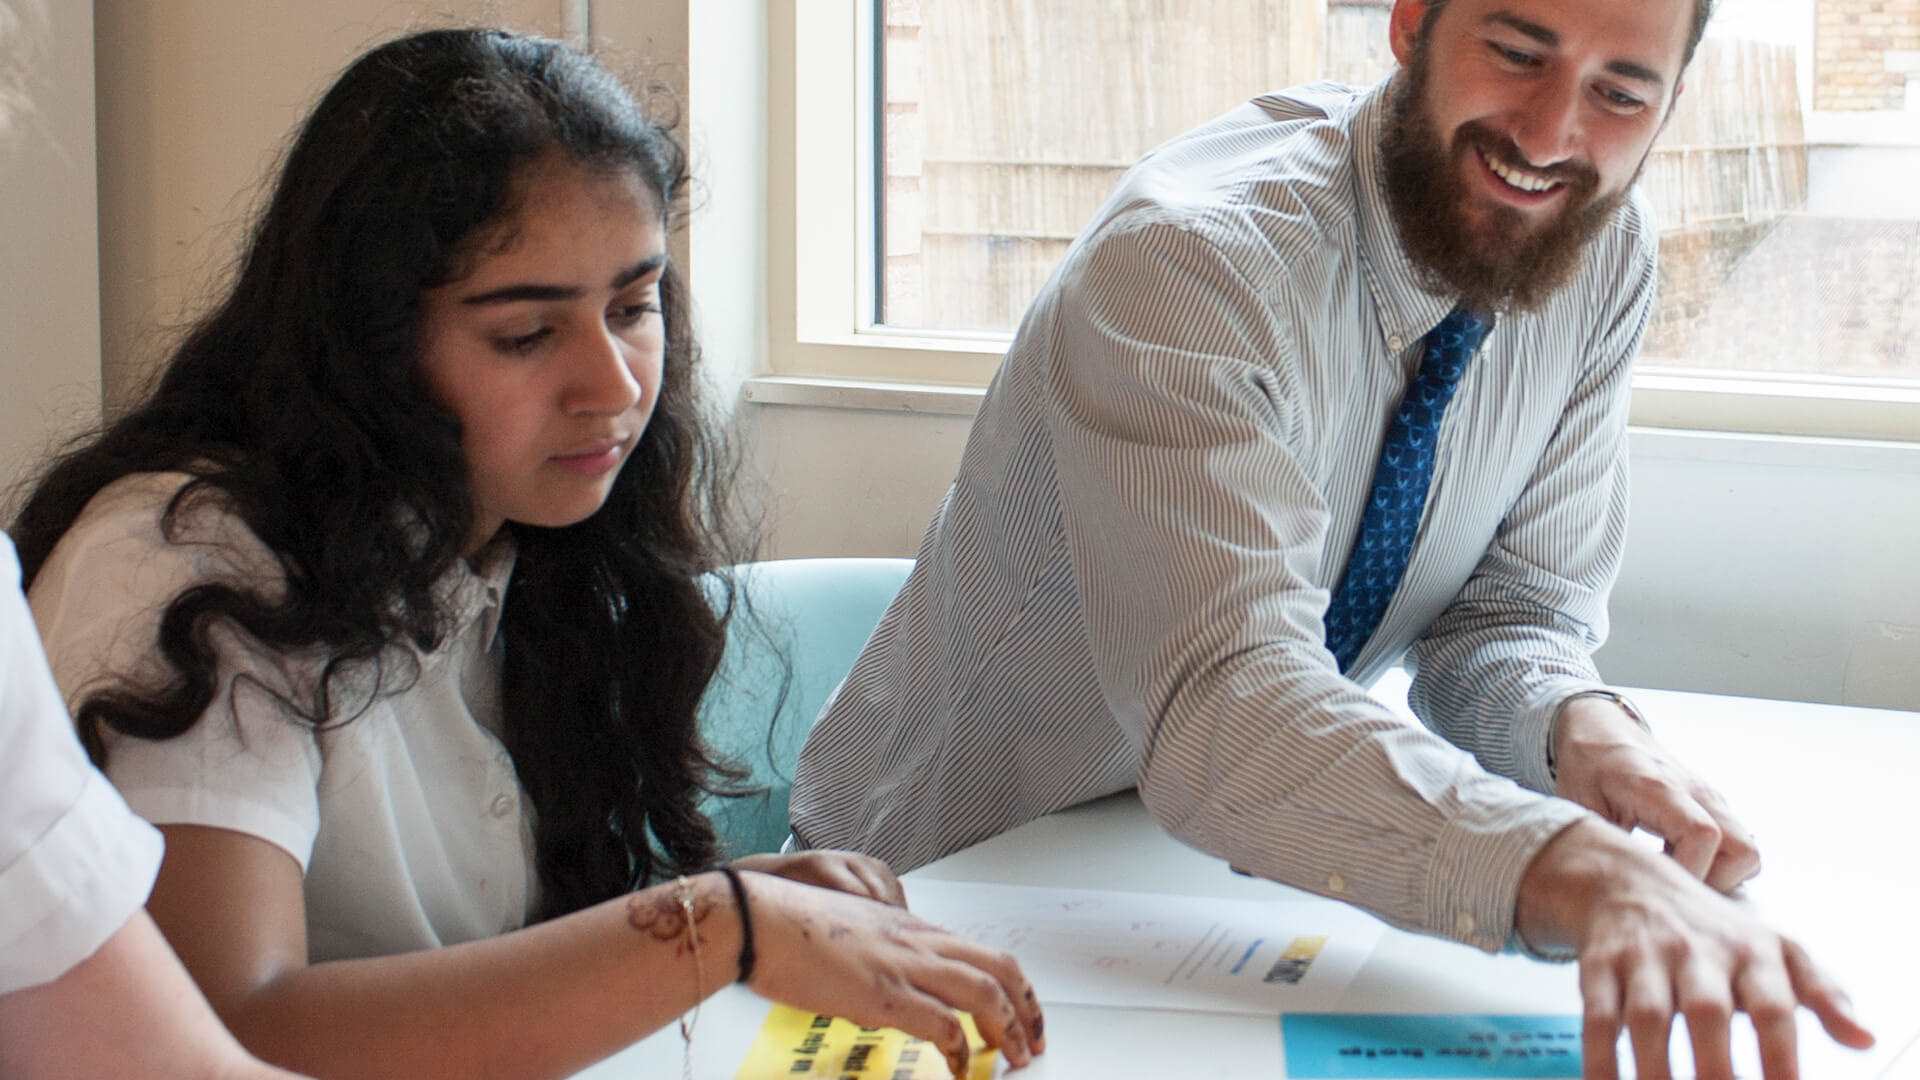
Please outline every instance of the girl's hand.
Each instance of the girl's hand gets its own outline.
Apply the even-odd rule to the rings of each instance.
[[[1016,960],[1008,954],[961,939],[897,907],[760,873],[742,874],[747,889],[758,958],[749,987],[766,997],[821,1014],[837,1016],[867,1027],[890,1026],[931,1042],[943,1052],[955,1077],[966,1077],[971,1050],[954,1009],[970,1012],[987,1044],[1003,1051],[1012,1067],[1023,1067],[1044,1049],[1044,1021],[1040,1005]]]
[[[903,890],[897,878],[887,864],[873,857],[848,851],[826,850],[811,850],[789,854],[755,854],[736,860],[731,864],[735,869],[761,873],[869,899],[904,909],[907,905]]]

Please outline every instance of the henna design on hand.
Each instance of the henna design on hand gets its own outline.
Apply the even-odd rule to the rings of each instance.
[[[627,904],[628,923],[635,929],[663,943],[684,937],[687,931],[687,919],[676,897],[663,893],[650,897],[644,893],[634,893],[629,896]],[[703,896],[696,896],[693,905],[695,923],[704,923],[715,907],[714,902]]]

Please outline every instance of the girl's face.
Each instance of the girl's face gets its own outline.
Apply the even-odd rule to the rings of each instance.
[[[491,231],[467,276],[423,295],[422,364],[430,391],[462,424],[462,444],[477,514],[468,554],[490,541],[506,521],[549,527],[572,525],[597,512],[648,422],[659,393],[665,340],[658,287],[666,258],[664,230],[652,191],[630,171],[605,174],[549,159],[531,166],[520,184],[518,214],[506,227]]]

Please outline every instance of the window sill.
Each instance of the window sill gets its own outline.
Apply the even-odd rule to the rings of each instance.
[[[1849,440],[1870,440],[1920,444],[1920,385],[1905,383],[1680,374],[1670,370],[1639,371],[1634,376],[1631,424],[1645,428],[1709,431],[1736,435],[1787,436]]]
[[[985,387],[844,378],[767,375],[746,380],[742,392],[744,401],[757,405],[869,410],[917,414],[967,416],[976,414],[984,397]]]

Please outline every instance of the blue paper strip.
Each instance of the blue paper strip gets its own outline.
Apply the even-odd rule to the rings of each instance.
[[[1336,1078],[1375,1078],[1379,1080],[1450,1080],[1454,1078],[1578,1078],[1581,1074],[1581,1019],[1569,1015],[1374,1014],[1294,1013],[1281,1017],[1287,1076],[1292,1080],[1332,1080]]]

